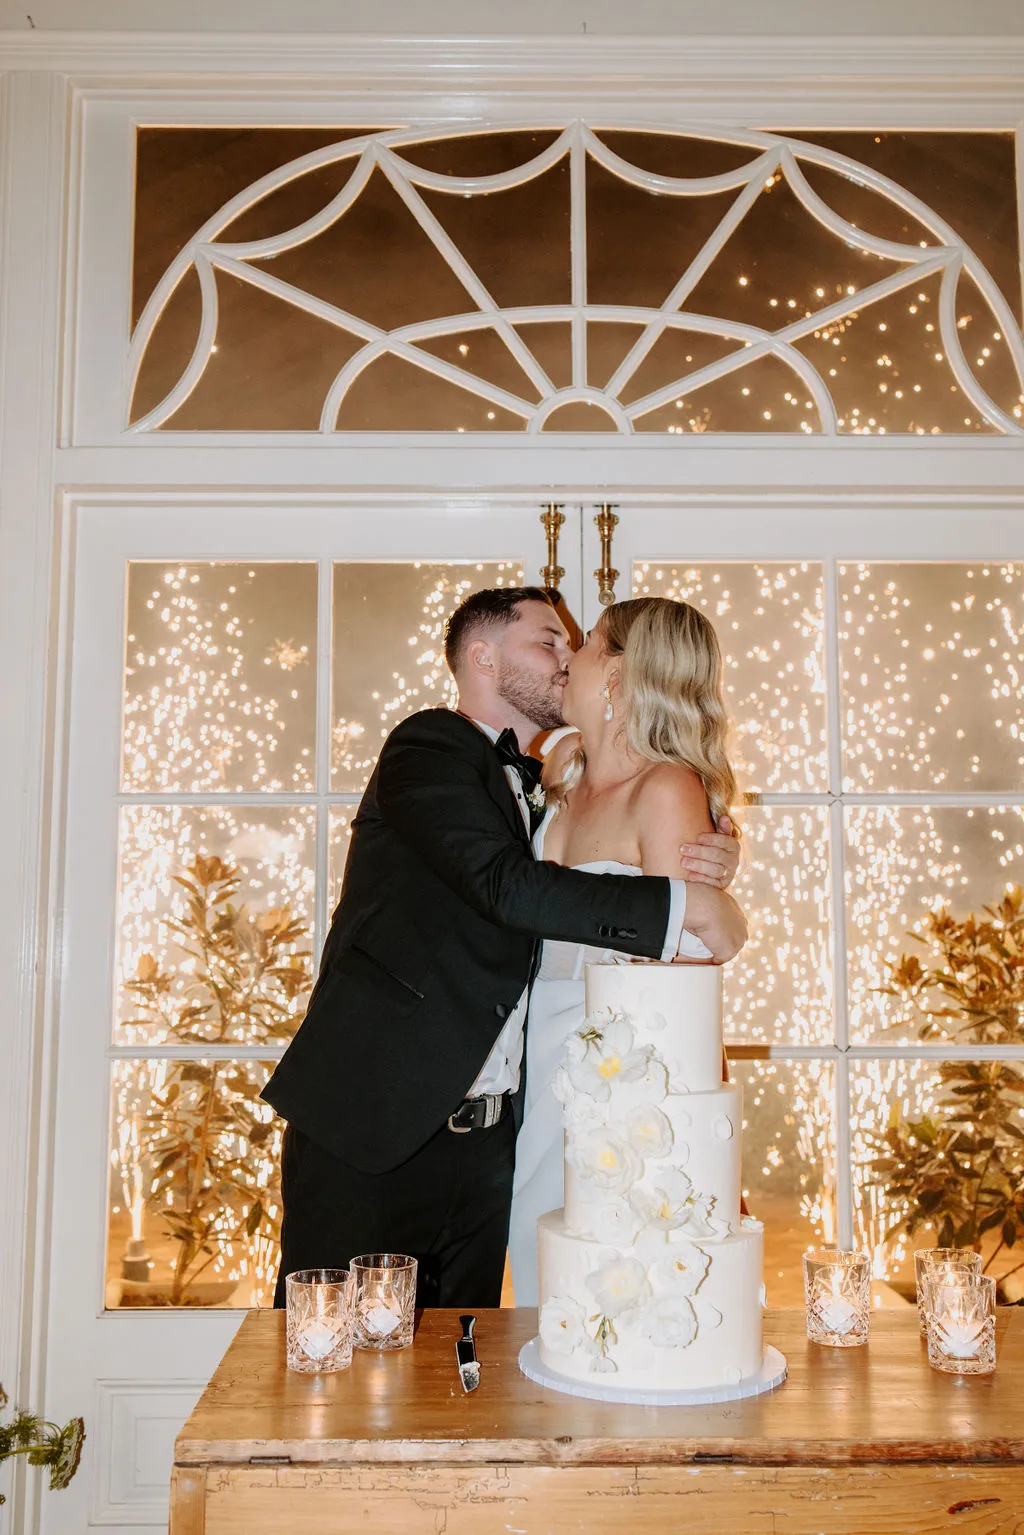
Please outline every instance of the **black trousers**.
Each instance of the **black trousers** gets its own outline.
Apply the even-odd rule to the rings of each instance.
[[[513,1112],[507,1107],[501,1122],[491,1128],[454,1134],[445,1124],[414,1156],[394,1170],[377,1174],[362,1172],[342,1162],[293,1127],[285,1127],[282,1154],[282,1255],[274,1306],[285,1306],[285,1275],[304,1268],[346,1268],[352,1258],[363,1253],[387,1251],[407,1254],[418,1259],[417,1306],[483,1308],[499,1306],[508,1236],[516,1132]]]

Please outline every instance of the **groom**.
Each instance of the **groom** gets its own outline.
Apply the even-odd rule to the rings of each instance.
[[[739,862],[732,836],[709,834],[686,850],[690,881],[583,873],[534,859],[529,838],[540,819],[537,763],[522,754],[538,733],[562,724],[562,697],[571,653],[565,628],[542,588],[478,591],[457,608],[446,627],[445,656],[459,689],[459,712],[432,708],[406,718],[388,736],[354,821],[343,885],[305,1019],[262,1095],[288,1122],[284,1138],[282,1259],[275,1304],[284,1304],[284,1275],[301,1268],[345,1267],[354,1255],[372,1251],[406,1252],[419,1260],[418,1305],[475,1308],[499,1305],[509,1218],[516,1132],[513,1099],[520,1086],[527,995],[540,939],[559,939],[667,961],[675,956],[684,925],[703,940],[718,963],[732,958],[746,939],[743,914],[724,890]]]

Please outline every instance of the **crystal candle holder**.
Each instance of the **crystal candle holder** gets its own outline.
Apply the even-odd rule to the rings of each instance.
[[[812,1342],[834,1347],[852,1347],[867,1343],[869,1328],[870,1286],[870,1262],[866,1254],[827,1249],[804,1254],[804,1271],[807,1335]]]
[[[964,1272],[981,1274],[982,1262],[980,1255],[968,1248],[937,1247],[916,1250],[914,1254],[917,1306],[921,1337],[927,1336],[927,1317],[926,1294],[927,1281],[938,1274]]]
[[[930,1365],[937,1370],[961,1375],[991,1373],[995,1368],[995,1327],[996,1283],[991,1277],[963,1270],[936,1273],[926,1280],[926,1305],[928,1356]]]
[[[413,1342],[417,1273],[417,1259],[405,1255],[386,1253],[360,1255],[350,1261],[355,1283],[354,1314],[354,1343],[357,1348],[368,1350],[397,1350],[410,1346]]]
[[[352,1353],[354,1280],[349,1270],[312,1269],[298,1271],[286,1277],[286,1355],[287,1367],[292,1371],[317,1374],[339,1372],[351,1366]]]

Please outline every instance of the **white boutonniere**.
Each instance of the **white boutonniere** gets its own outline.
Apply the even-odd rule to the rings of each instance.
[[[526,795],[527,801],[532,810],[538,814],[542,814],[546,807],[546,793],[542,784],[538,782]]]

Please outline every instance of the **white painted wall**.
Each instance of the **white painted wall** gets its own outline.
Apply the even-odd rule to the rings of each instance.
[[[835,0],[722,0],[714,6],[703,0],[529,0],[521,0],[512,8],[503,0],[359,0],[166,0],[0,0],[0,28],[28,29],[28,14],[38,30],[161,32],[367,33],[417,37],[537,35],[712,35],[862,37],[869,35],[914,37],[1024,35],[1024,10],[1017,0],[898,0],[852,0],[844,5]]]

